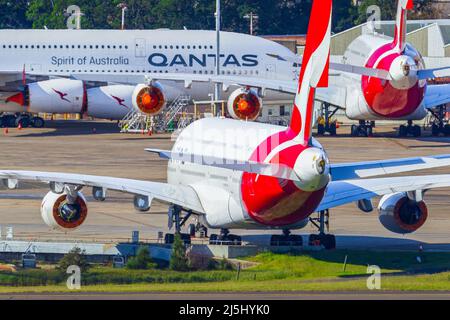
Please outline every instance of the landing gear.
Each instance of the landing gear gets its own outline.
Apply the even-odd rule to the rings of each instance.
[[[208,235],[208,231],[207,227],[198,222],[195,224],[190,224],[188,227],[188,232],[192,239],[193,238],[198,238],[203,239],[207,237]]]
[[[372,137],[373,135],[373,128],[375,127],[375,123],[374,121],[370,121],[360,120],[358,125],[352,125],[351,130],[351,136],[354,137]]]
[[[337,131],[338,125],[337,121],[333,121],[331,120],[334,115],[335,115],[339,108],[336,107],[333,111],[330,111],[331,104],[323,103],[321,106],[321,115],[318,121],[318,125],[317,132],[318,130],[318,135],[324,135],[328,132],[331,136],[335,136],[337,135]]]
[[[15,123],[15,127],[28,128],[31,124],[31,120],[29,116],[27,115],[21,115],[17,117]]]
[[[270,245],[273,246],[296,246],[300,247],[303,246],[303,240],[302,236],[298,235],[291,235],[291,234],[289,230],[283,230],[283,235],[272,235]]]
[[[238,246],[242,245],[242,238],[239,236],[230,234],[228,229],[221,229],[220,235],[212,234],[209,241],[210,245],[234,245]]]
[[[334,235],[325,233],[325,229],[329,229],[329,210],[325,210],[318,213],[318,218],[310,218],[311,223],[317,227],[319,231],[319,234],[310,235],[309,240],[309,246],[323,246],[326,250],[331,250],[336,248],[336,239]]]
[[[168,217],[169,215],[169,229],[172,229],[172,227],[175,227],[175,234],[165,234],[165,244],[173,244],[174,240],[176,234],[179,234],[186,245],[191,245],[191,238],[190,234],[182,234],[181,229],[185,224],[192,214],[192,212],[186,212],[186,215],[183,217],[181,217],[183,210],[180,206],[174,205],[169,207]]]
[[[45,124],[45,122],[43,118],[39,117],[34,117],[32,118],[31,119],[31,126],[35,128],[43,128]]]
[[[413,121],[412,120],[408,120],[408,124],[405,126],[406,125],[402,125],[399,127],[399,131],[398,133],[399,137],[406,137],[409,135],[415,137],[420,137],[422,132],[421,127],[417,125],[413,125]]]
[[[433,110],[429,110],[433,117],[433,121],[431,129],[432,129],[432,135],[433,137],[437,137],[441,135],[441,134],[445,136],[450,136],[450,125],[447,123],[445,123],[446,113],[447,109],[445,105],[443,105],[438,107]]]
[[[11,114],[9,114],[1,117],[1,126],[4,127],[8,128],[12,128],[16,127],[16,116]]]

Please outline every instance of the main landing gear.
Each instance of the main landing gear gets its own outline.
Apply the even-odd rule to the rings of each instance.
[[[186,223],[192,214],[189,210],[182,218],[183,209],[179,206],[173,205],[169,207],[168,216],[168,224],[169,230],[175,227],[175,234],[165,234],[165,244],[174,244],[175,235],[178,234],[181,236],[182,241],[187,245],[191,244],[191,234],[185,234],[181,233],[181,229]]]
[[[325,210],[318,213],[318,218],[310,218],[310,222],[318,228],[319,234],[314,234],[310,235],[309,240],[309,246],[323,246],[326,250],[336,249],[336,239],[334,235],[325,233],[325,229],[329,230],[329,210]]]
[[[370,121],[360,120],[358,125],[352,125],[351,130],[351,136],[354,137],[372,137],[373,135],[373,128],[375,128],[375,123],[374,121]]]
[[[399,127],[399,131],[398,133],[399,137],[408,137],[406,136],[420,137],[422,132],[421,127],[417,125],[413,125],[413,121],[409,119],[407,125],[402,125]]]
[[[450,136],[450,126],[447,122],[446,124],[445,121],[447,109],[445,105],[443,105],[438,107],[433,110],[429,110],[433,118],[431,129],[432,129],[432,136],[437,137],[441,135],[441,134],[445,136]]]
[[[45,122],[43,118],[39,117],[31,117],[30,115],[26,114],[21,114],[15,115],[11,114],[7,114],[7,115],[0,116],[0,127],[15,128],[20,126],[22,128],[27,128],[31,126],[31,127],[36,128],[43,128],[45,124]]]
[[[335,136],[337,135],[338,123],[337,121],[332,121],[333,116],[334,116],[339,109],[339,108],[336,107],[333,111],[330,111],[331,104],[323,103],[321,106],[321,115],[318,120],[318,128],[317,126],[318,135],[324,135],[328,132],[331,136]]]
[[[285,229],[284,231],[283,229],[283,235],[272,235],[270,245],[275,247],[278,246],[297,246],[301,247],[303,244],[303,240],[302,236],[298,235],[292,235],[289,230]]]

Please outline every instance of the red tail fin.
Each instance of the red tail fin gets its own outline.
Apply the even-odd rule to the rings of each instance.
[[[314,106],[314,102],[315,88],[328,86],[329,63],[331,32],[332,0],[314,0],[309,24],[305,51],[303,56],[302,67],[300,75],[298,92],[296,96],[291,122],[291,129],[298,135],[298,139],[302,139],[303,144],[307,144],[311,137]]]
[[[395,31],[395,35],[393,45],[402,53],[405,49],[406,44],[407,26],[407,11],[412,10],[414,5],[413,0],[399,0],[398,3],[396,22]]]

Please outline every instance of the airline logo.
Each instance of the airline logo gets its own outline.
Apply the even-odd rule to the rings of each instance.
[[[149,56],[148,63],[154,67],[172,67],[176,66],[185,67],[201,67],[205,68],[212,65],[215,66],[216,62],[216,54],[201,54],[197,55],[193,54],[178,54],[171,56],[169,56],[163,53],[154,53]],[[254,67],[259,66],[258,55],[252,54],[246,54],[241,56],[237,56],[233,54],[226,55],[222,54],[220,55],[223,68],[231,66],[238,67]]]
[[[126,100],[119,97],[112,95],[110,96],[117,101],[118,105],[127,108],[125,109],[129,109],[128,106],[127,107],[124,103],[125,101]]]
[[[55,89],[52,90],[59,95],[61,99],[62,100],[70,103],[70,99],[69,101],[67,98],[65,97],[69,95],[66,93],[64,93]]]

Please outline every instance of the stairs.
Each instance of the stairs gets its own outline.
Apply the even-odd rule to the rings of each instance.
[[[166,132],[175,130],[175,127],[169,128],[169,126],[176,118],[189,104],[191,100],[191,97],[187,95],[181,95],[176,99],[160,114],[156,116],[152,116],[146,115],[138,111],[133,110],[126,115],[119,123],[119,128],[121,129],[121,133],[142,133],[144,134],[154,132]]]

